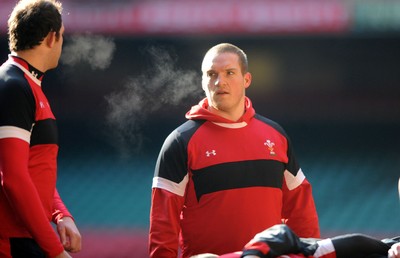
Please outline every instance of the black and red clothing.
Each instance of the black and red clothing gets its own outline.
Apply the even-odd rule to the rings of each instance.
[[[58,144],[58,133],[55,119],[47,99],[41,88],[42,73],[31,66],[21,58],[10,56],[8,60],[0,68],[0,172],[1,180],[0,203],[0,257],[10,257],[10,251],[13,245],[9,238],[33,238],[48,257],[52,257],[59,254],[64,250],[59,238],[49,222],[53,220],[55,222],[64,216],[71,216],[62,201],[56,189]]]
[[[388,238],[380,240],[367,235],[354,233],[355,234],[346,234],[324,239],[306,238],[299,238],[287,225],[282,224],[275,225],[257,234],[244,248],[242,252],[238,252],[221,255],[220,258],[237,258],[244,257],[248,255],[253,255],[262,258],[273,258],[277,257],[282,258],[386,258],[388,255],[388,251],[393,244],[400,242],[400,237]]]
[[[295,158],[291,144],[284,130],[276,123],[255,113],[250,100],[246,97],[246,112],[239,121],[233,122],[209,112],[207,99],[203,100],[185,115],[189,120],[171,133],[165,141],[158,158],[153,181],[149,244],[151,257],[176,257],[178,252],[178,237],[183,257],[188,257],[201,253],[209,253],[222,254],[239,250],[258,232],[283,221],[302,237],[319,237],[318,220],[310,184],[306,179]]]

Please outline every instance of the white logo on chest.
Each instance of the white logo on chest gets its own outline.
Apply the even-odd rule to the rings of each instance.
[[[216,151],[214,150],[210,150],[212,151],[206,151],[206,156],[208,157],[212,156],[210,155],[216,156]]]
[[[275,143],[270,140],[265,140],[267,141],[263,144],[266,146],[267,146],[270,153],[270,155],[276,155],[274,148],[275,144]]]

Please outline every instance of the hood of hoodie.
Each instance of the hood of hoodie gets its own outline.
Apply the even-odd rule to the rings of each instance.
[[[191,107],[191,109],[186,113],[185,117],[190,120],[206,120],[211,122],[220,123],[235,123],[244,122],[248,123],[254,116],[255,115],[255,111],[253,107],[252,106],[251,100],[247,97],[245,97],[245,112],[241,118],[237,121],[233,121],[222,117],[210,112],[208,109],[209,104],[207,98],[202,99],[197,105]]]

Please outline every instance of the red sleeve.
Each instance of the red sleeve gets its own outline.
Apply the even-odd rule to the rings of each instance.
[[[71,214],[66,207],[61,198],[59,194],[57,189],[56,188],[54,195],[53,205],[54,209],[52,215],[52,221],[57,224],[58,220],[62,219],[64,217],[70,217],[73,219],[72,215]]]
[[[48,220],[36,188],[31,179],[28,171],[29,143],[15,138],[5,138],[0,140],[0,165],[2,189],[11,206],[22,221],[29,232],[48,256],[53,257],[64,251],[63,247],[57,235]]]
[[[300,237],[320,238],[320,233],[317,213],[312,193],[312,188],[310,183],[304,178],[301,184],[295,188],[290,191],[285,183],[283,185],[284,196],[283,203],[283,211],[282,211],[284,222]]]
[[[180,216],[184,201],[183,197],[176,195],[166,190],[158,188],[153,188],[152,193],[152,201],[150,213],[150,223],[149,246],[150,257],[177,257],[178,253],[180,226]]]

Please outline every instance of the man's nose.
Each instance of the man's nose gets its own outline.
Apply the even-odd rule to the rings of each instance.
[[[220,75],[218,75],[214,83],[215,87],[216,86],[220,85],[223,81],[223,77]]]

